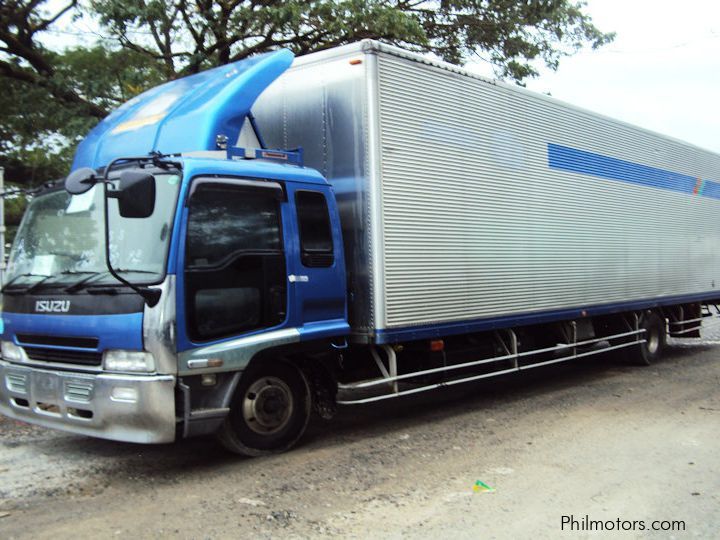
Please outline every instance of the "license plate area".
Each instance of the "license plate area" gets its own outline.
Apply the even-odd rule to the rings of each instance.
[[[60,400],[60,378],[51,373],[35,372],[33,379],[33,396],[36,402],[46,404],[57,404]]]

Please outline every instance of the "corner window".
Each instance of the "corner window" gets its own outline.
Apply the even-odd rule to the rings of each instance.
[[[325,197],[322,193],[309,191],[298,191],[295,198],[296,204],[300,236],[301,262],[305,267],[330,267],[334,262],[333,242],[328,209]]]

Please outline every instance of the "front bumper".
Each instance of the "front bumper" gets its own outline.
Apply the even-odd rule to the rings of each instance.
[[[121,441],[141,443],[157,443],[172,442],[175,438],[176,421],[175,412],[175,377],[170,375],[88,374],[33,368],[0,361],[0,413],[11,418],[43,426],[85,435]]]

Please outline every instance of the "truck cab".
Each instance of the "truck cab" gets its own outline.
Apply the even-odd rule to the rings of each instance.
[[[4,288],[0,398],[0,414],[32,423],[110,439],[147,443],[171,442],[177,437],[217,432],[228,449],[250,455],[284,449],[300,437],[308,421],[316,381],[329,375],[299,365],[298,357],[332,355],[348,333],[344,255],[334,190],[318,172],[301,166],[299,153],[266,150],[248,109],[254,97],[290,63],[292,56],[285,51],[194,76],[202,81],[176,80],[108,117],[82,142],[73,169],[87,172],[82,193],[58,186],[37,195],[29,206],[14,244]],[[122,208],[138,194],[123,190],[124,178],[144,178],[153,199],[149,215],[139,218]],[[259,149],[225,148],[229,135],[237,140],[243,127],[250,130]],[[197,124],[198,93],[205,106],[219,100],[215,113],[204,110],[202,119],[211,137]],[[150,145],[140,157],[118,158],[131,146]],[[157,145],[166,145],[179,152],[160,154]],[[188,135],[178,137],[178,118]]]

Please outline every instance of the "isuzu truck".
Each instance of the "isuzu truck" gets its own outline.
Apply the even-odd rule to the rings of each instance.
[[[667,336],[698,337],[720,294],[720,155],[378,42],[366,41],[297,58],[283,49],[155,87],[121,106],[92,130],[79,146],[68,178],[32,198],[15,240],[3,291],[0,375],[0,413],[46,427],[117,440],[153,444],[212,432],[232,451],[251,456],[288,449],[299,440],[313,412],[329,418],[338,406],[379,401],[613,351],[645,365],[660,356]]]

